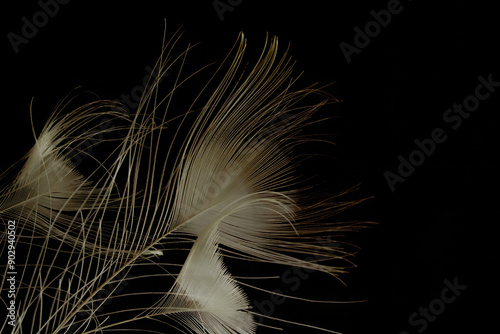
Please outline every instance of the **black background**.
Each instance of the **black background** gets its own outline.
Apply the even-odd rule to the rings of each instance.
[[[22,157],[33,143],[29,118],[30,100],[34,97],[34,119],[38,130],[57,102],[78,85],[104,98],[113,99],[140,83],[145,74],[145,66],[154,64],[161,48],[165,17],[167,21],[167,36],[182,26],[185,32],[181,43],[201,43],[192,53],[190,61],[200,66],[223,59],[235,41],[239,31],[243,31],[248,39],[250,57],[258,56],[267,33],[279,36],[284,49],[291,42],[291,55],[297,60],[296,71],[305,71],[300,83],[336,83],[328,88],[342,103],[326,107],[326,113],[338,117],[319,130],[334,133],[337,147],[326,153],[330,159],[310,171],[338,186],[335,190],[361,182],[360,196],[375,196],[341,218],[377,221],[377,226],[347,237],[361,249],[354,260],[358,267],[342,277],[347,287],[335,280],[318,274],[303,280],[294,294],[303,297],[350,300],[367,299],[366,303],[319,305],[287,300],[272,314],[346,333],[378,332],[383,333],[418,332],[408,321],[409,316],[440,296],[445,279],[467,285],[467,289],[425,329],[424,333],[451,333],[456,331],[485,332],[496,323],[498,292],[495,270],[498,260],[496,248],[498,219],[496,213],[498,185],[497,138],[499,124],[497,115],[500,89],[489,98],[456,130],[447,129],[442,117],[446,110],[475,92],[479,75],[500,81],[497,10],[492,3],[480,2],[438,4],[428,1],[402,1],[403,9],[348,64],[339,46],[342,41],[353,45],[356,25],[362,29],[372,18],[369,11],[387,9],[387,1],[354,2],[345,1],[271,2],[245,0],[226,13],[222,22],[210,1],[106,1],[72,1],[60,7],[58,13],[15,53],[7,37],[8,32],[20,34],[23,15],[30,19],[41,8],[37,2],[30,0],[15,5],[3,4],[2,77],[3,81],[0,137],[2,144],[2,169]],[[427,138],[435,127],[446,127],[448,137],[422,165],[392,192],[384,178],[384,171],[397,172],[399,154],[407,157],[415,148],[414,140]],[[284,325],[286,333],[305,333],[310,329]],[[288,293],[286,283],[276,281],[276,287]]]

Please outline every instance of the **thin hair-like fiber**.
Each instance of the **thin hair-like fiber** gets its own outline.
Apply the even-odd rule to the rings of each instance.
[[[322,235],[338,235],[364,227],[366,222],[335,223],[331,216],[364,200],[342,200],[352,189],[333,194],[320,194],[296,169],[309,157],[293,155],[297,146],[315,142],[301,131],[318,120],[313,118],[318,109],[339,101],[321,89],[314,86],[295,90],[296,78],[292,77],[294,63],[286,52],[280,55],[277,37],[268,37],[260,57],[253,66],[245,64],[246,39],[241,33],[231,52],[185,111],[172,115],[178,92],[196,73],[185,77],[182,70],[193,45],[176,55],[182,33],[176,32],[164,46],[136,110],[130,113],[113,101],[99,100],[68,111],[75,98],[70,96],[61,102],[38,135],[32,148],[22,160],[17,176],[0,191],[0,215],[4,222],[15,221],[15,241],[12,246],[24,259],[16,262],[16,309],[14,317],[7,317],[1,327],[1,333],[88,333],[123,332],[164,333],[174,329],[186,333],[254,333],[267,324],[258,324],[249,294],[258,287],[231,273],[224,260],[292,266],[323,272],[337,278],[351,267],[351,253],[338,243],[332,248],[317,241]],[[11,270],[7,264],[6,247],[2,244],[2,271],[5,278]],[[265,317],[331,333],[336,331],[267,316]],[[0,285],[4,307],[10,302],[5,297],[10,285],[2,278]],[[72,162],[75,156],[96,166],[89,171]],[[169,82],[160,82],[168,72]]]

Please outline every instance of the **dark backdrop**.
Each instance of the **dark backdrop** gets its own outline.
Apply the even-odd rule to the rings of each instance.
[[[74,88],[80,86],[105,98],[114,99],[139,84],[146,73],[145,68],[155,62],[161,46],[165,17],[170,34],[182,25],[185,32],[182,43],[201,43],[189,58],[196,66],[223,60],[241,30],[247,35],[250,55],[255,60],[263,45],[266,32],[279,36],[283,48],[291,42],[291,54],[297,61],[296,70],[305,72],[300,83],[335,83],[327,89],[344,102],[326,107],[325,113],[337,117],[317,130],[334,134],[337,146],[326,152],[327,162],[311,170],[338,190],[361,181],[360,197],[375,196],[370,200],[342,215],[342,219],[372,220],[380,224],[346,238],[361,247],[354,261],[359,267],[341,277],[348,287],[324,275],[302,276],[294,295],[339,300],[366,299],[362,304],[317,305],[286,300],[271,314],[348,333],[419,333],[449,333],[466,329],[470,332],[485,332],[495,321],[498,292],[495,270],[498,260],[496,248],[497,236],[498,165],[497,154],[499,87],[478,105],[468,118],[447,122],[442,118],[454,104],[473,103],[480,76],[499,83],[498,50],[498,14],[494,4],[478,2],[439,4],[428,1],[402,1],[397,7],[393,1],[306,1],[158,1],[72,1],[60,5],[56,13],[25,43],[20,44],[17,53],[8,38],[10,31],[21,36],[24,16],[30,21],[42,7],[37,1],[30,0],[17,4],[3,3],[2,113],[0,131],[3,169],[18,160],[33,144],[29,119],[30,102],[33,96],[35,125],[40,127],[56,103]],[[397,174],[401,160],[411,156],[425,160],[391,189],[386,178],[388,171]],[[436,144],[432,154],[420,155],[415,140],[426,142],[437,127],[443,129],[447,140]],[[446,281],[467,287],[452,303],[439,303]],[[421,315],[409,320],[413,313],[430,306],[439,314],[424,321]],[[310,330],[286,325],[285,332],[302,333]],[[275,287],[289,293],[292,285],[278,281]],[[219,15],[213,3],[232,8]],[[271,297],[263,294],[253,298],[258,304]],[[368,27],[369,41],[358,35]],[[385,25],[369,23],[379,16]],[[390,20],[380,10],[393,10]],[[340,45],[353,51],[347,58]],[[184,93],[187,100],[195,96]]]

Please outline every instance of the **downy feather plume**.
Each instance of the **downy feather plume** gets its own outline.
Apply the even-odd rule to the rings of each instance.
[[[329,248],[316,242],[317,236],[359,229],[364,224],[331,222],[325,218],[358,202],[340,200],[342,194],[330,195],[311,204],[303,199],[313,196],[310,189],[299,181],[296,169],[301,160],[294,156],[294,147],[312,141],[301,133],[302,128],[314,122],[312,116],[321,106],[338,101],[315,87],[293,90],[292,62],[286,53],[279,55],[277,38],[270,38],[253,68],[244,63],[246,40],[241,33],[232,52],[186,111],[169,117],[178,90],[186,84],[191,76],[184,76],[182,69],[192,47],[175,55],[180,34],[176,33],[165,46],[136,111],[129,113],[112,101],[100,100],[69,111],[73,98],[64,99],[38,135],[32,148],[21,162],[22,166],[0,194],[0,214],[3,222],[15,221],[15,240],[3,238],[17,253],[14,267],[7,265],[7,246],[2,245],[2,271],[5,278],[15,269],[15,311],[9,313],[1,327],[2,333],[94,333],[117,332],[256,333],[258,328],[245,286],[226,266],[225,259],[269,263],[313,269],[337,276],[351,266],[350,253],[339,248]],[[11,285],[3,278],[0,284],[3,310],[11,304],[6,294]],[[82,157],[95,168],[85,171],[71,161],[74,156]],[[179,70],[168,89],[160,82],[178,66]],[[102,142],[106,145],[104,157],[81,149],[93,145],[98,151]],[[317,261],[305,260],[306,256],[315,254]],[[182,131],[193,117],[187,135]],[[314,104],[306,103],[312,98],[317,99]]]

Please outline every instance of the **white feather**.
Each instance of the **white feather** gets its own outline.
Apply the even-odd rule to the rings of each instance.
[[[92,138],[88,133],[81,130],[96,118],[107,116],[116,118],[118,114],[109,110],[103,111],[104,103],[98,102],[78,108],[62,117],[57,110],[36,139],[35,144],[25,157],[23,166],[14,182],[0,193],[0,214],[23,221],[25,230],[32,230],[43,235],[48,233],[53,237],[71,239],[74,243],[76,240],[68,235],[68,229],[80,229],[81,223],[80,216],[84,210],[94,209],[104,198],[103,189],[91,184],[88,177],[84,177],[72,164],[68,156],[74,148],[74,144],[78,142],[84,142]]]
[[[310,237],[319,233],[346,231],[350,226],[319,222],[322,218],[355,203],[334,202],[334,196],[308,206],[299,202],[305,187],[298,187],[294,169],[298,161],[293,158],[293,147],[305,141],[299,134],[317,109],[327,103],[336,102],[313,88],[291,91],[292,63],[286,55],[278,58],[278,43],[276,38],[268,42],[257,64],[247,73],[241,72],[246,42],[242,34],[236,45],[235,57],[214,91],[203,105],[178,154],[173,154],[172,147],[163,156],[164,132],[170,129],[162,105],[168,107],[176,90],[184,81],[179,73],[171,91],[160,98],[160,78],[177,63],[182,63],[189,48],[176,58],[171,55],[178,39],[175,35],[165,48],[157,65],[158,77],[152,77],[136,112],[128,122],[124,111],[111,110],[108,102],[104,101],[79,108],[63,116],[58,113],[48,121],[25,160],[16,180],[0,193],[0,214],[20,222],[17,247],[26,247],[29,264],[19,264],[20,278],[17,324],[11,333],[64,333],[77,329],[89,333],[124,330],[132,323],[150,328],[165,322],[165,317],[175,319],[186,330],[196,333],[255,333],[256,327],[245,292],[224,266],[223,256],[230,253],[241,259],[310,268],[336,275],[346,269],[317,261],[303,260],[308,255],[315,254],[327,259],[343,259],[349,254],[326,249]],[[90,139],[93,134],[82,132],[83,128],[103,116],[125,121],[116,128],[122,135],[99,169],[85,177],[70,163],[67,154],[78,141]],[[152,304],[129,307],[142,300],[143,291],[133,290],[121,295],[115,285],[137,282],[144,288],[151,279],[169,282],[173,279],[173,287],[146,292],[157,299]],[[192,246],[181,269],[173,273],[179,263],[169,260],[180,240],[191,242]],[[320,100],[310,106],[301,104],[304,98],[318,95]],[[129,275],[144,267],[150,269],[137,277]],[[112,302],[112,311],[102,312],[102,308]],[[294,115],[285,122],[278,120],[286,114]],[[115,130],[99,130],[101,134]]]
[[[217,249],[217,230],[216,225],[210,225],[202,232],[194,244],[171,291],[148,315],[154,315],[155,313],[175,316],[180,314],[179,321],[189,323],[188,327],[197,333],[226,333],[243,334],[255,332],[255,325],[251,314],[246,312],[250,307],[245,294],[227,271],[222,261],[221,256]]]

